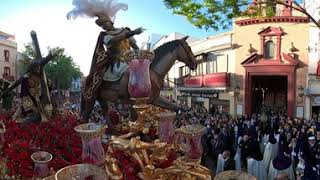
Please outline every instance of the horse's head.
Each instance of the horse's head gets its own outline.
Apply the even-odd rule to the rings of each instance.
[[[185,63],[191,70],[195,70],[197,66],[197,63],[194,55],[190,47],[186,41],[188,37],[188,36],[185,37],[179,40],[181,44],[177,57],[178,60]]]

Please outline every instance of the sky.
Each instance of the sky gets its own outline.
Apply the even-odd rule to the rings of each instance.
[[[73,7],[72,0],[0,0],[0,31],[15,35],[18,46],[18,51],[23,51],[24,46],[27,42],[31,42],[30,31],[34,29],[37,33],[40,46],[43,54],[45,55],[47,47],[54,47],[59,46],[65,48],[67,54],[71,56],[84,74],[87,75],[89,71],[93,53],[98,35],[102,29],[95,24],[95,19],[85,18],[78,18],[74,20],[67,20],[66,15]],[[161,0],[118,0],[128,4],[128,10],[118,12],[115,22],[115,27],[121,27],[126,26],[132,29],[142,27],[147,30],[140,35],[135,37],[138,43],[146,39],[150,33],[160,34],[165,35],[173,32],[177,32],[199,38],[204,38],[217,32],[201,30],[197,28],[188,22],[184,16],[173,15],[171,10],[167,9]]]

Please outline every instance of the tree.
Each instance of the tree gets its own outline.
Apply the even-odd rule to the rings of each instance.
[[[28,66],[31,62],[32,60],[35,56],[35,51],[34,53],[32,45],[30,42],[24,45],[25,49],[22,53],[21,59],[19,59],[17,66],[18,69],[20,73],[20,75],[23,75],[27,70]]]
[[[71,85],[72,79],[74,79],[82,77],[82,74],[79,67],[74,62],[71,56],[69,56],[65,55],[64,49],[59,47],[54,47],[56,48],[49,48],[50,52],[58,56],[54,60],[48,63],[45,67],[45,69],[48,79],[50,79],[55,88],[59,90],[67,90]]]
[[[56,58],[51,61],[45,66],[45,70],[47,77],[51,82],[56,89],[61,90],[67,90],[71,85],[72,79],[74,79],[82,77],[83,75],[80,70],[79,66],[76,65],[73,60],[71,56],[66,55],[65,52],[64,48],[58,47],[54,47],[56,48],[48,48],[48,51],[57,56],[56,57]],[[25,49],[22,54],[23,54],[27,57],[26,58],[20,61],[18,65],[19,66],[20,72],[26,72],[27,67],[34,58],[35,58],[35,54],[31,43],[29,43],[25,45]]]
[[[237,17],[244,16],[275,16],[275,9],[276,5],[289,6],[282,0],[163,0],[167,8],[172,9],[174,14],[181,15],[187,17],[188,21],[200,28],[219,30],[220,29],[227,29],[232,23],[232,19]],[[301,0],[294,0],[292,4],[289,7],[304,14],[320,29],[320,21],[317,22],[299,3],[301,3]],[[247,10],[255,10],[250,12]]]

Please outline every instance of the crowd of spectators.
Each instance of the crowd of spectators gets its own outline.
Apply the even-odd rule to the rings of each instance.
[[[204,107],[198,106],[188,107],[182,104],[174,125],[178,127],[190,124],[201,124],[206,127],[205,132],[202,138],[203,152],[202,164],[210,168],[217,173],[226,170],[239,170],[246,171],[258,177],[258,179],[275,179],[279,173],[285,171],[290,179],[294,179],[298,176],[304,179],[320,179],[320,118],[315,115],[309,121],[302,119],[286,117],[286,114],[271,111],[259,114],[254,114],[251,116],[245,115],[233,118],[229,114],[222,111],[217,108],[210,108],[209,111]]]

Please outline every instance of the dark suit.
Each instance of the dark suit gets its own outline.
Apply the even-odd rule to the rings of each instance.
[[[225,162],[224,167],[224,171],[231,170],[235,170],[235,161],[231,158],[230,158],[226,161]]]
[[[241,147],[241,159],[243,163],[244,167],[247,167],[247,158],[251,156],[252,154],[252,142],[250,138],[248,141],[241,140],[240,144],[239,145],[240,149]]]
[[[211,142],[211,153],[210,153],[213,159],[216,160],[219,154],[223,152],[224,145],[222,141],[222,139],[221,141],[219,137],[218,139],[214,140],[216,139],[212,139]]]

